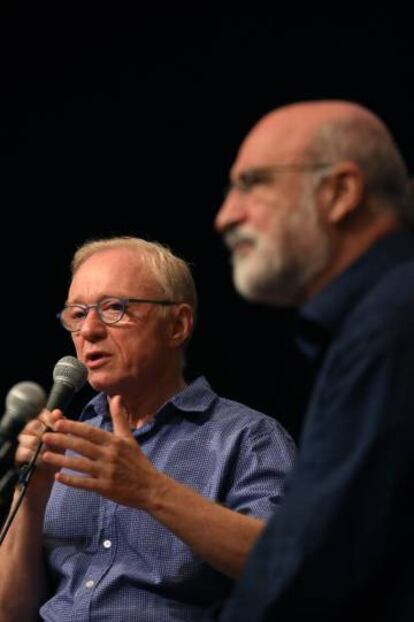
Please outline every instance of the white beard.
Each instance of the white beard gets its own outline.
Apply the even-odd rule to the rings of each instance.
[[[266,233],[256,233],[247,226],[241,226],[226,235],[226,240],[230,248],[242,241],[248,242],[247,252],[234,252],[232,261],[234,283],[237,291],[248,300],[279,306],[297,305],[303,301],[306,287],[328,264],[332,253],[329,238],[320,225],[313,196],[306,187],[297,208],[291,212],[284,222],[279,221],[273,230]]]

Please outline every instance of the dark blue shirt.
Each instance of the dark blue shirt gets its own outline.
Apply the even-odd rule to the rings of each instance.
[[[44,524],[44,545],[51,586],[51,597],[40,610],[43,620],[58,622],[80,621],[106,622],[199,620],[204,611],[223,600],[231,587],[231,582],[200,559],[165,527],[143,511],[119,505],[95,493],[74,489],[55,482],[47,508]],[[159,470],[188,485],[206,497],[241,513],[267,518],[280,503],[284,478],[292,463],[293,445],[290,438],[274,420],[235,402],[218,397],[204,379],[200,378],[165,404],[150,423],[133,432],[142,450]],[[86,407],[80,418],[95,426],[112,431],[105,395],[99,394]]]
[[[414,619],[414,513],[411,499],[414,488],[414,239],[408,232],[398,232],[382,239],[302,309],[301,342],[309,357],[320,365],[305,417],[298,457],[286,487],[286,494],[282,508],[269,522],[248,563],[244,576],[220,619],[226,622],[285,621],[349,622],[357,618],[396,622]]]

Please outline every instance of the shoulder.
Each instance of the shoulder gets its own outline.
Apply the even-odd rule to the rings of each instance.
[[[280,444],[286,445],[293,448],[294,444],[292,439],[288,433],[276,419],[239,402],[226,398],[217,396],[210,414],[210,420],[212,425],[219,425],[225,433],[233,435],[236,434],[246,437],[258,438],[262,436],[271,439],[275,439]]]
[[[231,399],[219,396],[211,386],[205,377],[200,376],[187,387],[187,389],[173,399],[174,406],[184,414],[190,415],[193,420],[219,427],[225,430],[253,430],[266,432],[276,430],[283,434],[285,433],[284,429],[274,418],[246,405]]]
[[[368,350],[374,350],[378,347],[390,346],[403,342],[407,345],[414,347],[414,260],[399,264],[385,273],[377,283],[363,295],[346,318],[341,329],[333,341],[335,345],[354,349],[359,344]]]
[[[380,418],[396,420],[396,412],[407,414],[412,411],[412,391],[414,374],[414,260],[398,264],[384,274],[372,287],[367,289],[345,318],[340,328],[333,337],[317,376],[309,409],[322,420],[321,412],[330,415],[333,411],[346,409],[347,417],[344,421],[350,420],[353,412],[361,422],[364,418],[372,424]],[[339,429],[341,419],[336,416],[335,424]]]

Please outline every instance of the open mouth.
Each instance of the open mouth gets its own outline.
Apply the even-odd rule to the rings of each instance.
[[[254,246],[254,241],[250,240],[252,239],[242,239],[232,245],[232,253],[235,255],[240,255],[242,256],[246,254],[251,251],[251,250]]]
[[[88,354],[85,358],[85,362],[88,368],[94,368],[102,364],[108,360],[110,355],[103,352],[93,352]]]

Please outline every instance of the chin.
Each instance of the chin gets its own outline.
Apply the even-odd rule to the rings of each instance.
[[[93,373],[89,375],[88,381],[94,390],[99,392],[110,393],[115,384],[114,378],[110,378],[104,374],[93,374]]]
[[[240,295],[246,299],[255,302],[262,302],[263,292],[264,294],[263,279],[260,274],[253,270],[249,270],[247,265],[240,265],[235,267],[233,275],[234,284],[235,288]]]
[[[247,300],[252,302],[274,306],[288,307],[295,304],[296,298],[291,290],[291,283],[283,284],[282,277],[271,279],[269,274],[250,273],[238,271],[234,276],[234,284],[238,293]]]

